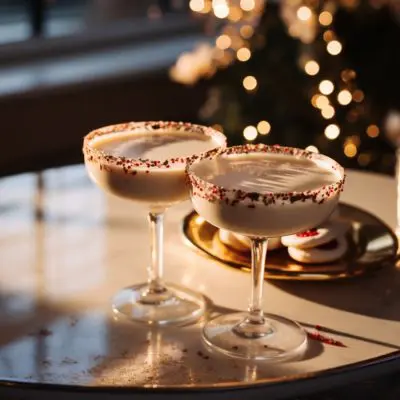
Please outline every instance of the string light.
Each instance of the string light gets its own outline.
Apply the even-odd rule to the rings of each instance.
[[[332,30],[328,30],[323,33],[323,38],[325,42],[329,42],[333,40],[334,40],[335,36],[333,31]]]
[[[327,139],[332,140],[337,139],[340,133],[340,129],[339,126],[334,124],[329,124],[325,129],[324,133]]]
[[[243,38],[248,39],[252,37],[254,33],[254,28],[250,25],[243,25],[240,29],[240,34]]]
[[[316,153],[319,153],[319,151],[317,147],[313,145],[309,145],[311,146],[307,146],[305,150],[308,151]]]
[[[325,107],[329,106],[329,99],[325,96],[321,95],[317,95],[316,103],[316,107],[320,109],[327,108]]]
[[[340,42],[336,40],[331,40],[327,45],[327,49],[328,53],[334,56],[340,54],[340,53],[342,50],[342,46]]]
[[[319,73],[320,68],[319,64],[315,61],[313,60],[309,60],[311,61],[307,61],[304,67],[305,72],[309,75],[313,76]]]
[[[246,11],[250,11],[254,9],[255,7],[255,1],[253,0],[241,0],[240,2],[240,6],[242,10]]]
[[[224,34],[222,35],[220,35],[216,40],[216,46],[220,49],[224,50],[229,48],[231,46],[232,42],[231,38],[228,35]]]
[[[372,158],[370,154],[366,153],[361,153],[358,157],[357,162],[358,160],[359,165],[364,166],[364,167],[368,165],[371,162]]]
[[[251,53],[249,49],[244,47],[238,50],[236,55],[238,60],[244,62],[249,60],[251,56]]]
[[[335,111],[333,107],[329,105],[330,106],[325,107],[321,110],[321,114],[323,118],[328,119],[330,119],[334,117],[335,113]]]
[[[257,81],[255,77],[253,76],[246,76],[243,80],[243,85],[245,89],[249,91],[253,91],[257,86]]]
[[[263,120],[258,123],[257,128],[258,132],[262,135],[266,135],[270,133],[271,127],[270,123],[267,121]]]
[[[235,22],[236,22],[240,21],[243,15],[243,13],[240,7],[232,5],[230,9],[230,12],[228,17],[230,21]]]
[[[222,19],[226,18],[229,14],[229,7],[225,0],[213,0],[213,7],[214,15],[218,18]]]
[[[346,143],[344,147],[344,153],[348,158],[352,158],[356,156],[357,154],[357,148],[355,144],[350,142],[351,143]]]
[[[352,96],[349,90],[344,89],[339,92],[337,96],[337,101],[338,99],[339,104],[344,105],[349,105],[352,100]]]
[[[297,11],[297,15],[298,19],[302,21],[306,21],[310,19],[312,16],[312,12],[310,8],[306,6],[301,6]]]
[[[243,135],[246,140],[251,141],[255,140],[258,135],[256,127],[250,125],[246,127],[245,127],[243,131]]]
[[[346,83],[356,78],[356,73],[354,70],[348,69],[346,69],[341,72],[341,79]]]
[[[375,138],[379,136],[380,131],[377,125],[373,124],[371,125],[369,125],[366,131],[367,135],[372,138]]]
[[[333,22],[333,18],[332,14],[328,11],[323,11],[319,16],[319,23],[323,26],[328,26]]]
[[[320,82],[319,86],[319,90],[322,94],[327,95],[331,94],[334,90],[334,84],[329,80],[324,80]]]
[[[355,90],[353,93],[353,100],[358,103],[361,103],[364,99],[364,95],[363,91],[359,90]]]
[[[189,6],[192,11],[197,12],[202,12],[205,7],[205,3],[204,0],[192,0],[189,2]]]

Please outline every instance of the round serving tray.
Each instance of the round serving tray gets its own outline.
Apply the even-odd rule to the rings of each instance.
[[[391,229],[379,219],[373,215],[359,208],[341,203],[338,208],[340,219],[347,221],[350,225],[350,230],[346,237],[349,249],[344,257],[335,262],[322,264],[301,264],[290,258],[285,247],[268,252],[267,262],[265,274],[265,279],[325,281],[356,277],[386,266],[392,266],[396,256],[398,245],[397,239]],[[251,261],[249,252],[236,251],[222,243],[219,238],[218,229],[206,221],[193,210],[183,220],[183,233],[187,244],[204,254],[221,262],[228,266],[246,271],[250,270]]]

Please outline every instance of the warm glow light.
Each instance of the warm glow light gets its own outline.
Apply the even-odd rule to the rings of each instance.
[[[360,90],[355,90],[353,93],[353,100],[358,103],[362,102],[364,98],[364,93]]]
[[[310,19],[312,15],[312,12],[310,8],[306,6],[301,6],[297,11],[297,17],[302,21],[306,21]]]
[[[257,128],[258,132],[262,135],[266,135],[270,133],[271,127],[270,123],[269,122],[264,120],[265,121],[260,121],[257,126]]]
[[[319,23],[324,26],[328,26],[332,23],[333,19],[333,17],[331,13],[327,11],[323,11],[319,16]]]
[[[371,161],[372,158],[370,154],[366,153],[361,153],[358,157],[358,161],[359,165],[363,166],[367,166]]]
[[[256,127],[250,125],[246,127],[245,127],[243,131],[243,135],[245,139],[249,141],[253,141],[257,136],[258,135]]]
[[[335,111],[333,107],[331,106],[327,106],[322,109],[321,112],[322,117],[326,119],[330,119],[334,117],[335,113]]]
[[[331,81],[327,80],[324,80],[320,82],[319,87],[320,92],[325,95],[328,95],[332,93],[334,89],[334,85]]]
[[[334,40],[334,38],[335,36],[333,31],[332,30],[328,30],[323,33],[323,38],[326,42],[330,42],[330,41]]]
[[[223,129],[222,125],[218,124],[214,124],[213,126],[212,124],[212,128],[219,131],[223,133],[224,130]]]
[[[253,0],[241,0],[240,3],[240,7],[245,11],[250,11],[254,9],[255,5],[255,1]]]
[[[254,90],[257,86],[257,81],[255,77],[253,76],[246,76],[243,80],[243,85],[246,90],[250,91]]]
[[[254,32],[254,30],[252,26],[250,25],[243,25],[240,29],[240,34],[243,38],[248,39],[253,36]]]
[[[244,62],[249,60],[251,56],[251,53],[249,49],[244,47],[238,50],[236,55],[238,60]]]
[[[238,22],[242,17],[242,11],[239,6],[231,5],[229,17],[229,20],[233,22]]]
[[[222,35],[220,35],[216,40],[216,46],[221,49],[223,50],[228,49],[231,45],[232,41],[231,39],[228,35],[224,34]]]
[[[352,158],[356,156],[357,154],[357,148],[355,144],[353,143],[346,143],[344,147],[344,153],[347,157]]]
[[[347,83],[348,82],[351,80],[356,78],[356,72],[354,70],[348,69],[346,69],[341,72],[341,79],[345,82]]]
[[[316,61],[312,60],[306,62],[304,69],[307,74],[312,76],[317,75],[320,69],[319,65]]]
[[[229,7],[225,0],[213,0],[213,10],[216,17],[221,19],[226,18],[229,14]]]
[[[352,101],[352,97],[351,92],[345,89],[340,91],[337,96],[337,101],[338,99],[339,104],[343,105],[347,105]]]
[[[326,96],[320,95],[316,95],[318,96],[316,100],[315,101],[316,107],[320,109],[327,108],[325,107],[329,106],[329,100]]]
[[[319,153],[319,151],[317,147],[312,145],[308,146],[305,149],[305,150],[316,153]]]
[[[337,139],[340,133],[340,129],[337,125],[333,124],[329,124],[325,129],[324,133],[327,139],[332,140]]]
[[[367,135],[372,138],[377,138],[375,137],[379,136],[380,131],[377,125],[371,124],[373,125],[368,126],[367,130],[366,131]]]
[[[192,0],[189,2],[189,6],[191,10],[195,12],[199,12],[203,11],[205,4],[204,0]]]
[[[327,45],[327,50],[329,54],[334,55],[334,56],[339,54],[342,50],[342,46],[340,42],[336,40],[331,40]]]

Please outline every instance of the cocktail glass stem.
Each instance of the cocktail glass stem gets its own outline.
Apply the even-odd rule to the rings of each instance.
[[[148,269],[148,276],[149,290],[155,293],[159,293],[166,290],[163,284],[164,256],[163,248],[164,242],[164,212],[159,213],[149,213],[148,218],[150,227],[151,243],[151,262]]]
[[[248,338],[259,338],[264,336],[273,332],[273,330],[269,323],[267,323],[264,317],[264,313],[262,308],[263,286],[264,279],[265,263],[267,254],[268,240],[267,238],[251,238],[251,251],[252,255],[251,272],[252,283],[250,303],[248,309],[248,314],[245,319],[234,327],[234,332],[239,335]]]
[[[148,217],[150,230],[151,256],[151,261],[148,270],[148,284],[144,288],[141,294],[140,302],[144,304],[153,305],[158,305],[170,300],[173,296],[172,292],[167,289],[163,282],[164,258],[164,254],[163,250],[164,244],[164,237],[163,233],[164,229],[164,212],[149,212]]]

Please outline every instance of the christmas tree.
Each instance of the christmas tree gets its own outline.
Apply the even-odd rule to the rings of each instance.
[[[308,148],[331,156],[347,167],[356,167],[391,173],[395,162],[394,151],[384,135],[385,121],[389,114],[393,124],[399,124],[400,96],[400,85],[397,74],[400,69],[400,53],[397,48],[400,38],[400,6],[398,1],[367,1],[343,0],[339,1],[287,0],[273,3],[253,0],[228,1],[224,0],[191,0],[190,6],[195,14],[212,21],[216,36],[215,45],[201,45],[191,54],[184,54],[171,71],[172,78],[190,85],[203,78],[212,79],[208,99],[199,113],[201,122],[221,128],[228,137],[230,144],[240,144],[244,142],[259,142]]]

